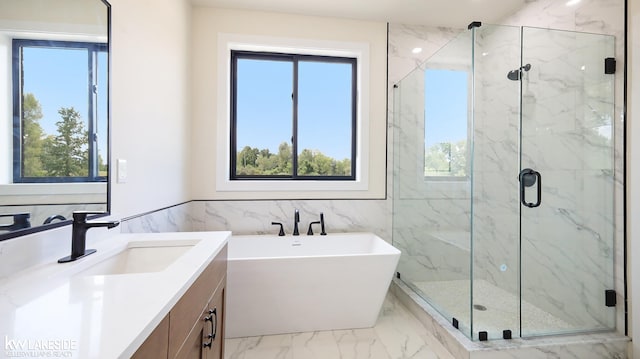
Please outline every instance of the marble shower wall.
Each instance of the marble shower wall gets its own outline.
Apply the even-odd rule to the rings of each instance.
[[[519,81],[512,81],[507,78],[507,72],[520,67],[520,27],[485,25],[475,29],[474,48],[474,126],[473,131],[474,139],[473,172],[472,176],[473,186],[473,264],[472,268],[474,289],[483,280],[509,293],[518,294],[519,278],[519,239],[520,235],[519,216],[520,207],[518,178],[519,166]],[[492,298],[493,292],[474,290],[473,303],[482,305],[504,299],[506,306],[519,308],[518,296],[511,296],[504,298]],[[482,328],[484,323],[474,321],[474,328]],[[501,337],[501,333],[489,333],[490,337]],[[518,328],[504,328],[514,330]]]
[[[522,220],[520,224],[517,175],[518,169],[518,97],[519,83],[506,80],[506,72],[519,67],[519,28],[498,26],[479,28],[476,43],[476,79],[476,108],[474,190],[474,278],[483,279],[513,293],[518,293],[519,235],[522,228],[522,293],[525,300],[580,328],[605,328],[613,326],[612,310],[601,307],[604,290],[613,288],[613,159],[611,127],[613,115],[612,76],[603,74],[603,58],[613,56],[613,45],[603,52],[606,36],[524,28],[523,45],[524,63],[531,63],[531,70],[523,73],[522,166],[537,169],[543,174],[543,206],[533,209],[522,207]],[[527,190],[527,201],[535,201],[536,190]],[[473,298],[480,304],[492,298]],[[500,53],[499,57],[491,58],[491,53]]]
[[[526,40],[533,68],[525,75],[523,105],[531,111],[523,120],[536,116],[537,123],[528,128],[530,135],[524,137],[523,144],[531,155],[523,157],[523,165],[545,167],[544,188],[545,204],[538,213],[525,213],[523,244],[523,295],[526,300],[582,328],[612,327],[614,309],[602,309],[602,290],[615,287],[618,294],[618,304],[622,302],[623,257],[622,174],[623,124],[622,119],[623,1],[584,1],[573,7],[558,1],[530,1],[525,8],[502,22],[515,27],[491,27],[484,25],[479,32],[475,62],[476,70],[474,201],[474,278],[483,279],[503,289],[517,293],[519,286],[519,191],[517,177],[519,166],[519,98],[519,82],[506,80],[507,71],[520,67],[520,25],[615,35],[615,52],[619,70],[614,82],[597,84],[582,74],[593,67],[602,72],[604,53],[598,53],[594,63],[584,53],[600,46],[603,36],[583,35],[557,31],[549,35],[531,28]],[[395,168],[400,170],[394,177],[394,244],[404,249],[400,267],[406,280],[413,281],[459,279],[468,275],[469,268],[459,265],[469,258],[469,198],[459,186],[447,193],[438,193],[443,183],[416,184],[420,174],[421,138],[424,108],[422,76],[411,73],[402,80],[401,87],[392,93],[396,113],[390,117],[395,135]],[[394,43],[394,36],[419,39],[418,33],[423,30],[422,38],[443,36],[440,29],[416,28],[413,32],[393,24],[390,28],[390,43]],[[612,87],[616,90],[615,105],[602,96],[600,89],[610,92]],[[622,306],[618,306],[617,321],[619,331],[624,323]],[[550,73],[548,64],[558,60],[559,73]],[[533,87],[542,80],[553,85],[548,89]],[[390,46],[390,69],[392,64],[394,46]],[[492,298],[473,298],[479,304]],[[582,46],[584,36],[593,38]],[[615,269],[615,285],[610,281]],[[555,52],[557,58],[544,56]],[[571,58],[573,62],[563,62],[563,58]],[[610,149],[613,140],[615,156]],[[615,109],[615,116],[606,115]]]
[[[565,1],[539,0],[531,3],[502,22],[508,25],[523,25],[588,33],[613,35],[615,43],[615,56],[617,63],[617,71],[613,85],[615,93],[613,127],[613,186],[607,187],[597,181],[603,181],[602,172],[589,175],[590,180],[577,179],[588,195],[582,197],[586,199],[596,196],[610,199],[599,202],[603,206],[613,206],[613,233],[614,239],[613,248],[609,246],[593,250],[585,251],[587,260],[593,259],[594,253],[614,258],[614,283],[618,303],[624,303],[624,209],[623,205],[624,193],[624,164],[623,160],[624,144],[624,113],[623,108],[624,78],[623,74],[624,62],[624,0],[583,0],[572,6],[567,6]],[[616,325],[619,332],[624,332],[624,306],[619,304],[616,308]],[[563,218],[565,223],[572,223],[576,218],[568,212],[557,212],[557,218]],[[582,137],[588,127],[586,122],[579,131]],[[582,248],[583,243],[575,243],[568,249]],[[589,215],[598,218],[597,210],[591,208]],[[596,109],[595,114],[602,110],[601,106],[593,106],[593,101],[588,104]],[[607,228],[595,228],[601,233],[606,235]],[[589,159],[595,163],[603,163],[598,157]],[[599,240],[594,239],[589,246],[598,246]],[[575,202],[579,206],[589,206],[589,203]],[[608,222],[602,220],[603,226],[611,226]],[[581,233],[591,230],[588,225]],[[554,293],[541,293],[549,297]],[[613,190],[613,202],[609,191]],[[593,65],[602,68],[602,63]],[[602,210],[612,213],[607,207]],[[602,263],[602,257],[595,262]],[[598,98],[591,93],[590,98]],[[542,227],[550,224],[542,222]],[[607,274],[612,269],[605,268]],[[605,279],[596,279],[604,283]],[[610,155],[605,152],[605,158]],[[584,221],[578,217],[578,221]],[[587,238],[593,235],[583,236]],[[601,293],[598,298],[602,298]]]
[[[538,71],[531,69],[525,82],[523,122],[523,166],[538,168],[543,172],[543,193],[548,193],[545,205],[535,210],[523,210],[522,223],[522,293],[524,298],[581,328],[609,328],[614,326],[614,309],[603,307],[603,294],[606,289],[613,289],[614,235],[614,158],[613,154],[614,76],[604,74],[603,67],[604,58],[614,56],[614,41],[610,36],[531,29],[525,29],[523,37],[527,43],[523,56],[533,64],[538,64]]]
[[[468,181],[438,181],[424,182],[424,149],[425,135],[424,118],[425,110],[424,87],[424,70],[426,66],[435,66],[456,62],[460,67],[471,69],[470,35],[467,31],[438,28],[417,28],[410,31],[410,27],[391,24],[389,33],[390,51],[389,55],[390,81],[392,71],[411,70],[390,91],[390,107],[393,111],[390,117],[394,142],[390,147],[394,153],[393,202],[394,207],[393,244],[403,252],[398,269],[405,282],[469,279],[469,261],[470,187]],[[409,69],[409,61],[402,62],[403,57],[410,53],[414,47],[422,48],[421,55],[430,57],[428,63]],[[427,41],[431,38],[438,39],[449,38],[448,42],[439,47],[431,45],[440,41]],[[424,31],[422,38],[417,36],[418,30]],[[445,308],[446,304],[438,303]]]

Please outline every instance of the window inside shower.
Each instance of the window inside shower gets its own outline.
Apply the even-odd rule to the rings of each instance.
[[[424,70],[425,113],[424,118],[424,175],[427,180],[441,179],[452,180],[466,179],[469,172],[469,139],[471,79],[470,71],[466,69],[457,69],[452,66],[439,66],[431,65]]]

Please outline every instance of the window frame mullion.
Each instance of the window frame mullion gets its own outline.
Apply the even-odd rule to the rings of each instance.
[[[97,103],[98,99],[96,91],[97,81],[97,56],[96,49],[91,46],[87,47],[88,55],[88,115],[87,123],[88,149],[88,176],[90,181],[94,181],[98,176],[98,170],[96,144],[96,121]]]
[[[292,56],[293,70],[293,93],[292,97],[293,99],[292,103],[293,108],[292,129],[292,179],[298,179],[298,62],[299,56]]]

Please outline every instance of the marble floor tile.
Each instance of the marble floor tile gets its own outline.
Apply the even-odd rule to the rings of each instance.
[[[338,358],[369,359],[386,359],[390,357],[385,347],[373,328],[367,328],[363,329],[343,330],[332,331],[334,338],[338,346],[340,355]]]
[[[276,335],[256,337],[225,339],[225,359],[293,359],[292,346],[292,335],[284,334],[286,335]]]
[[[226,339],[225,346],[225,359],[364,359],[454,359],[424,327],[392,294],[388,294],[386,298],[376,324],[373,328],[311,332],[266,336],[243,338]]]

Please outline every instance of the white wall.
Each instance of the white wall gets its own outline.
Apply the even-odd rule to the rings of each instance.
[[[112,213],[124,217],[149,211],[189,200],[188,181],[190,174],[189,138],[190,92],[188,81],[188,63],[190,44],[189,31],[190,7],[186,0],[111,0],[112,10],[111,88],[112,164]],[[115,183],[116,171],[115,164],[119,158],[128,160],[128,183]]]
[[[193,168],[192,179],[192,198],[197,199],[255,199],[259,198],[276,199],[309,198],[385,198],[386,134],[386,109],[385,105],[386,67],[386,24],[382,22],[371,22],[274,13],[194,7],[192,20],[193,122],[191,150],[193,161],[199,165]],[[306,41],[324,41],[365,43],[369,47],[370,61],[369,91],[370,97],[368,114],[370,139],[369,147],[365,149],[369,156],[369,191],[329,192],[321,191],[292,192],[278,191],[222,192],[216,190],[216,121],[226,121],[223,115],[217,116],[218,84],[228,79],[218,77],[218,43],[220,34],[227,34],[276,37]]]

